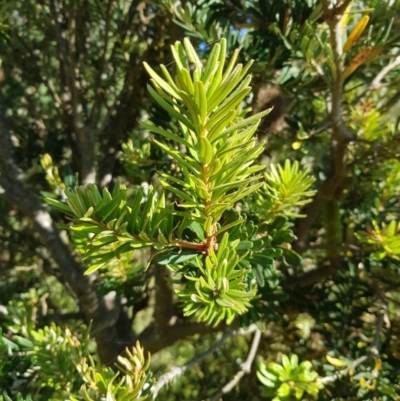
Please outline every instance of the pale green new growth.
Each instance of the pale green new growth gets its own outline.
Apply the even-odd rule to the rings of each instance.
[[[240,257],[234,252],[240,240],[238,240],[228,243],[229,235],[225,233],[216,254],[212,248],[205,260],[204,268],[200,259],[196,259],[197,265],[202,274],[200,277],[194,277],[186,276],[189,282],[185,289],[177,291],[178,295],[182,298],[186,305],[185,312],[188,315],[194,315],[197,321],[205,320],[216,325],[222,320],[226,320],[228,324],[234,319],[235,313],[242,314],[251,306],[250,302],[255,294],[254,290],[249,292],[245,291],[247,286],[243,281],[248,272],[246,269],[238,267],[238,262],[248,254],[245,254]]]
[[[281,214],[285,216],[294,218],[305,217],[296,211],[296,208],[299,208],[310,202],[316,191],[310,189],[315,179],[309,174],[308,169],[300,170],[298,161],[291,163],[290,160],[286,160],[284,166],[278,165],[270,165],[271,172],[265,174],[266,184],[262,186],[255,196],[254,199],[255,206],[261,218],[267,221],[274,218],[276,215]]]
[[[146,62],[145,67],[151,77],[153,87],[149,86],[149,90],[155,101],[177,120],[182,136],[178,136],[148,123],[142,124],[145,128],[171,141],[184,146],[186,150],[167,145],[156,140],[153,141],[177,162],[182,172],[182,179],[178,182],[175,178],[162,173],[164,187],[178,196],[181,200],[180,206],[192,209],[194,214],[199,217],[207,238],[207,250],[211,248],[216,230],[216,225],[225,210],[256,190],[262,185],[260,172],[265,166],[252,165],[264,148],[264,142],[258,143],[253,136],[262,117],[268,114],[268,110],[243,120],[238,118],[242,102],[251,89],[248,85],[251,78],[246,75],[251,65],[251,61],[245,66],[236,63],[238,52],[234,52],[229,63],[225,65],[226,43],[224,39],[214,47],[204,69],[189,41],[185,38],[184,45],[177,41],[172,48],[178,74],[173,81],[164,66],[162,69],[165,79],[161,78]],[[196,65],[193,74],[187,62],[192,62]]]
[[[263,389],[262,395],[266,397],[274,397],[272,401],[295,400],[301,400],[306,399],[305,396],[309,395],[316,398],[319,392],[323,387],[322,383],[318,380],[318,373],[312,370],[312,363],[309,361],[303,361],[299,365],[298,356],[293,354],[289,357],[284,354],[281,357],[282,365],[272,361],[267,364],[260,362],[258,365],[257,376],[260,381],[267,389]]]
[[[356,237],[362,242],[371,246],[375,251],[374,255],[377,260],[381,260],[388,256],[396,260],[400,260],[400,222],[393,220],[387,225],[383,224],[381,228],[376,220],[372,220],[373,229],[370,228],[364,232],[356,233]]]
[[[81,387],[79,399],[72,396],[68,397],[70,401],[77,401],[81,399],[85,401],[96,401],[102,399],[113,401],[149,401],[153,399],[151,392],[151,374],[146,373],[150,365],[150,356],[145,357],[143,349],[138,342],[131,350],[127,349],[125,356],[118,356],[116,363],[117,369],[114,370],[109,367],[103,367],[100,372],[94,361],[90,356],[87,358],[80,354],[79,342],[70,336],[69,337],[70,342],[76,346],[72,349],[75,351],[72,355],[75,364],[85,383]]]
[[[265,167],[254,163],[264,149],[264,142],[257,142],[254,135],[261,120],[270,110],[242,119],[242,102],[252,89],[248,86],[251,78],[247,73],[252,63],[237,64],[238,51],[234,52],[230,61],[226,63],[226,40],[222,39],[212,50],[205,67],[187,38],[184,43],[176,42],[172,49],[177,75],[172,77],[165,66],[160,66],[164,79],[146,63],[143,63],[151,78],[152,86],[148,86],[149,93],[159,105],[168,112],[180,132],[172,132],[148,122],[142,122],[142,127],[159,137],[152,142],[174,160],[181,174],[176,175],[163,171],[159,172],[160,181],[166,192],[159,193],[151,187],[146,195],[139,190],[132,201],[128,202],[125,187],[117,184],[112,194],[106,189],[101,193],[94,184],[65,191],[67,204],[49,198],[51,205],[72,218],[75,236],[88,235],[84,258],[90,265],[86,273],[92,272],[135,248],[152,247],[159,253],[173,251],[168,265],[185,284],[177,292],[184,304],[184,313],[196,320],[212,324],[225,320],[230,324],[236,315],[241,315],[247,311],[256,292],[255,287],[250,290],[248,277],[250,263],[242,261],[247,254],[236,254],[240,239],[229,239],[232,229],[244,222],[238,214],[233,221],[224,221],[220,218],[239,201],[261,188],[263,184],[263,177],[260,173]],[[198,239],[188,240],[184,233],[187,228],[196,231]],[[183,248],[190,254],[179,257]],[[246,246],[253,246],[248,240]],[[220,249],[216,252],[220,240]],[[187,274],[188,270],[196,273]]]

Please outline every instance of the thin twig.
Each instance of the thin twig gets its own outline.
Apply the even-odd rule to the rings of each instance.
[[[92,109],[89,118],[90,124],[93,128],[98,121],[99,115],[101,108],[102,101],[104,97],[102,93],[104,88],[101,88],[101,78],[104,72],[106,65],[106,59],[110,36],[110,24],[111,20],[110,15],[111,11],[112,1],[108,0],[106,5],[106,9],[104,18],[105,24],[103,41],[103,45],[100,51],[100,55],[98,71],[95,79],[96,83],[96,89]]]
[[[316,69],[316,70],[321,79],[328,85],[329,85],[329,81],[326,75],[326,74],[321,66],[313,59],[311,61],[312,66]]]
[[[400,65],[400,56],[397,56],[392,62],[387,65],[378,73],[369,86],[366,92],[368,93],[374,90],[379,88],[384,77],[391,71],[395,68]]]
[[[357,367],[370,358],[371,355],[364,355],[359,358],[355,360],[345,369],[331,376],[323,377],[325,378],[320,379],[320,382],[325,385],[334,382],[339,379],[347,375],[351,372],[355,370],[356,366]]]
[[[209,349],[202,353],[196,356],[184,365],[180,367],[174,367],[168,372],[161,376],[154,387],[153,392],[155,398],[160,390],[166,385],[178,377],[184,374],[187,370],[196,365],[223,346],[223,345],[227,338],[237,335],[242,335],[251,333],[257,330],[256,326],[253,325],[246,331],[242,329],[234,330],[229,331],[223,334],[221,338],[216,341]]]
[[[221,390],[210,399],[210,401],[218,401],[223,395],[228,393],[235,387],[245,374],[249,374],[251,370],[251,366],[253,362],[257,352],[261,338],[262,332],[258,329],[256,329],[253,339],[249,354],[245,362],[241,366],[241,370],[238,371],[231,381],[226,384]]]
[[[350,4],[352,0],[344,0],[344,2],[338,7],[337,8],[337,12],[341,14],[344,14],[346,10]]]
[[[346,1],[339,5],[337,1],[331,0],[322,0],[324,12],[324,17],[328,25],[330,33],[330,41],[333,57],[333,61],[335,68],[332,72],[331,93],[331,103],[328,107],[330,124],[332,131],[332,144],[333,164],[327,172],[327,178],[322,184],[313,200],[306,208],[306,218],[299,222],[296,232],[298,239],[293,246],[296,251],[301,252],[308,248],[308,237],[310,230],[318,216],[321,208],[327,201],[332,200],[347,174],[346,155],[349,143],[354,137],[353,133],[348,130],[343,121],[342,101],[343,89],[343,82],[342,78],[343,66],[343,53],[342,34],[340,24],[342,15],[350,3],[350,1]]]
[[[342,78],[343,68],[343,50],[342,35],[340,23],[343,14],[339,11],[339,7],[330,0],[323,0],[322,3],[325,11],[326,21],[329,27],[330,33],[330,41],[333,53],[333,59],[335,66],[335,75],[331,85],[332,99],[332,107],[330,112],[330,116],[332,123],[332,129],[335,138],[339,140],[347,139],[352,139],[353,135],[344,127],[342,116],[342,106],[343,84]]]

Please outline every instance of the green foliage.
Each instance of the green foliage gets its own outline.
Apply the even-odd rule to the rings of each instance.
[[[151,159],[151,147],[150,143],[145,143],[140,146],[138,146],[134,143],[133,139],[129,139],[128,141],[122,144],[122,151],[120,160],[122,161],[126,170],[130,176],[136,179],[140,182],[145,182],[149,174],[148,169],[154,169],[156,161]]]
[[[35,316],[38,312],[35,305],[38,300],[38,296],[34,290],[29,293],[18,302],[11,302],[7,307],[8,312],[13,319],[8,325],[9,332],[3,334],[0,341],[0,351],[2,355],[0,366],[4,387],[7,388],[6,382],[17,379],[18,386],[13,387],[13,391],[22,390],[30,383],[34,383],[32,389],[44,397],[56,399],[69,393],[81,381],[75,366],[75,361],[71,360],[71,355],[74,351],[74,347],[69,340],[71,334],[69,330],[65,330],[54,323],[39,329],[35,324]],[[87,354],[90,341],[90,328],[81,329],[82,341],[79,345],[82,352]],[[14,371],[9,368],[13,367]]]
[[[236,250],[241,241],[237,240],[229,244],[229,235],[225,233],[216,257],[214,250],[224,231],[230,230],[243,221],[238,217],[226,224],[220,222],[222,216],[240,200],[256,191],[262,186],[260,171],[265,167],[253,164],[263,150],[264,142],[257,143],[253,135],[259,123],[269,110],[245,119],[240,118],[242,101],[250,91],[250,76],[245,76],[252,63],[235,65],[239,51],[234,52],[229,62],[225,67],[226,43],[224,39],[214,47],[204,68],[190,41],[185,38],[184,45],[177,41],[171,49],[176,63],[178,73],[174,82],[165,67],[161,65],[165,80],[156,74],[152,68],[145,63],[145,67],[152,78],[153,87],[148,87],[150,93],[158,104],[179,124],[179,135],[143,121],[143,127],[164,137],[172,146],[154,139],[154,143],[174,160],[182,174],[178,177],[160,171],[160,181],[165,190],[174,197],[177,207],[184,211],[176,211],[173,202],[167,203],[165,192],[158,193],[152,186],[145,195],[143,191],[137,192],[133,200],[128,202],[125,187],[117,183],[111,195],[105,188],[102,195],[94,184],[65,191],[67,205],[50,197],[48,203],[73,219],[72,231],[89,234],[84,260],[90,261],[89,274],[133,248],[152,247],[159,251],[165,251],[172,247],[186,248],[196,250],[204,255],[196,258],[195,270],[199,272],[190,277],[183,272],[185,279],[190,280],[185,289],[176,291],[185,304],[184,311],[187,316],[193,316],[197,320],[216,325],[222,320],[231,323],[236,315],[246,312],[256,291],[248,288],[246,277],[250,270],[242,267],[235,269],[239,261],[245,258],[246,254],[239,257]],[[180,263],[186,260],[179,257],[169,263],[175,274],[182,275]],[[198,235],[190,243],[184,232],[189,227]],[[194,69],[191,75],[187,60],[193,64]],[[184,147],[185,151],[176,149],[177,145]],[[243,241],[241,247],[246,247]]]
[[[224,211],[246,196],[261,187],[259,171],[264,170],[263,166],[252,165],[264,148],[263,142],[257,143],[253,136],[262,117],[268,114],[268,110],[243,120],[238,118],[243,100],[250,91],[249,83],[251,78],[246,74],[252,63],[235,65],[238,57],[238,51],[234,52],[229,62],[225,66],[226,50],[226,41],[224,40],[214,46],[207,63],[204,68],[189,40],[185,38],[184,47],[179,41],[173,46],[172,50],[178,73],[174,82],[165,67],[161,65],[165,80],[156,74],[152,68],[145,63],[146,68],[152,78],[153,88],[149,86],[149,91],[155,101],[179,122],[182,137],[147,123],[141,124],[150,131],[159,134],[173,143],[182,145],[187,149],[187,153],[177,150],[158,141],[152,141],[177,162],[182,172],[182,180],[161,172],[161,183],[167,190],[175,194],[180,200],[179,206],[193,210],[192,214],[199,217],[207,237],[213,236],[216,225]],[[194,69],[192,75],[186,61],[193,63]]]
[[[69,401],[76,401],[82,400],[89,401],[99,401],[104,399],[115,401],[148,401],[152,400],[151,389],[152,382],[151,377],[147,372],[150,362],[149,355],[146,360],[143,350],[138,342],[132,350],[126,349],[126,356],[119,356],[116,362],[116,369],[98,366],[90,356],[86,357],[79,347],[79,342],[72,355],[73,360],[85,383],[82,386],[79,393],[81,398],[75,398],[75,396],[70,396]],[[70,338],[69,342],[76,343],[76,339]]]
[[[87,239],[86,251],[84,255],[84,260],[90,260],[91,266],[86,273],[88,274],[103,266],[121,255],[134,249],[153,246],[157,249],[173,246],[179,246],[178,241],[174,236],[174,214],[179,213],[174,211],[173,204],[165,207],[165,197],[163,193],[159,194],[153,187],[149,187],[146,194],[143,188],[136,192],[129,207],[127,203],[126,187],[117,184],[111,194],[106,188],[101,194],[95,184],[84,187],[79,187],[72,191],[66,190],[67,204],[48,197],[48,203],[72,218],[74,223],[71,229],[79,233],[86,233]]]
[[[301,207],[310,202],[316,191],[309,190],[315,179],[309,175],[307,170],[300,171],[298,162],[291,163],[290,160],[286,160],[283,168],[280,164],[276,168],[274,165],[270,165],[271,173],[265,173],[266,184],[258,190],[254,199],[254,204],[258,214],[262,220],[269,221],[279,214],[294,218],[305,217],[295,212],[295,208]]]
[[[233,241],[229,243],[229,235],[225,233],[222,240],[219,244],[217,253],[211,249],[209,255],[205,258],[205,268],[198,257],[191,264],[190,268],[184,278],[189,281],[184,290],[178,290],[177,294],[183,301],[185,305],[185,313],[189,316],[193,315],[196,320],[200,321],[204,321],[215,326],[223,320],[230,324],[237,314],[242,315],[251,306],[250,302],[255,294],[255,288],[251,291],[246,291],[247,285],[245,278],[248,271],[240,265],[240,260],[247,256],[244,253],[240,258],[235,252],[240,240]],[[196,266],[200,274],[195,274],[196,268]]]
[[[356,234],[360,241],[371,246],[375,250],[374,255],[377,260],[381,260],[387,257],[392,258],[396,260],[400,260],[400,223],[393,220],[387,225],[383,224],[381,228],[376,221],[372,221],[373,228],[365,232],[361,232]]]
[[[316,398],[319,391],[324,386],[318,380],[318,374],[312,370],[312,365],[310,361],[304,361],[299,364],[297,355],[293,354],[289,357],[283,353],[281,356],[282,365],[271,361],[267,365],[262,362],[258,364],[257,377],[264,386],[268,388],[263,390],[262,394],[266,397],[274,397],[272,401],[291,400],[304,400],[309,395]]]
[[[16,398],[13,399],[11,398],[7,395],[3,393],[3,395],[0,395],[0,401],[33,401],[32,397],[29,394],[27,397],[23,397],[20,392],[16,394]]]
[[[34,315],[37,311],[34,306],[36,293],[30,293],[24,298],[25,302],[11,303],[6,307],[13,318],[13,322],[8,327],[10,332],[3,336],[0,330],[0,374],[5,386],[6,378],[11,379],[15,373],[11,369],[18,369],[20,376],[18,377],[19,387],[23,388],[24,383],[33,383],[32,392],[37,394],[38,399],[48,399],[55,400],[67,398],[72,401],[84,400],[89,401],[98,401],[106,397],[111,400],[122,401],[136,400],[143,401],[152,399],[151,392],[152,379],[150,374],[145,372],[149,369],[150,358],[145,356],[142,348],[138,342],[132,350],[126,349],[126,356],[119,356],[116,362],[115,368],[102,366],[91,354],[92,342],[90,336],[90,327],[81,327],[78,334],[73,335],[68,328],[64,329],[54,323],[42,328],[35,328]],[[31,401],[30,395],[25,399],[19,394],[16,399],[23,401]],[[9,395],[4,394],[3,401],[10,400]],[[14,392],[19,388],[13,387]]]
[[[281,400],[307,399],[352,401],[397,400],[399,392],[400,285],[399,272],[400,170],[399,87],[398,83],[400,2],[369,0],[355,2],[320,0],[251,1],[231,0],[163,0],[155,2],[76,0],[51,1],[9,0],[0,4],[0,249],[0,378],[1,400],[36,401],[126,399],[151,399],[152,379],[144,353],[139,344],[119,359],[119,366],[106,366],[98,360],[90,333],[109,352],[118,354],[126,342],[139,338],[146,351],[155,351],[151,369],[157,378],[167,371],[186,372],[158,394],[159,400],[211,399],[225,385],[224,401],[272,399]],[[263,332],[259,352],[268,361],[279,359],[281,364],[260,363],[257,376],[242,369],[252,346],[242,329],[256,327]],[[82,323],[88,302],[96,311],[98,301],[113,315],[103,332],[91,332]],[[66,245],[63,254],[76,257],[78,265],[63,266],[62,257],[52,247],[60,237]],[[77,266],[87,270],[91,299],[82,296]],[[33,193],[49,198],[51,220]],[[197,364],[196,358],[214,347],[215,340],[221,347]],[[231,385],[242,373],[246,376],[236,386]],[[59,224],[60,232],[52,228],[52,221]]]

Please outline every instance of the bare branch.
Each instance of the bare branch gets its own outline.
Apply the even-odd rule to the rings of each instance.
[[[341,5],[336,8],[336,12],[339,14],[343,15],[349,6],[352,1],[353,0],[344,0],[344,1]]]
[[[95,80],[95,95],[91,113],[89,119],[89,125],[94,129],[99,116],[102,101],[104,97],[102,93],[101,82],[102,76],[104,72],[106,64],[106,58],[109,42],[110,34],[109,36],[111,21],[110,15],[112,0],[108,0],[106,6],[106,10],[104,18],[105,25],[103,41],[103,46],[100,52],[99,58],[100,56],[98,71]]]
[[[161,337],[157,334],[154,323],[149,326],[139,334],[135,340],[138,340],[145,349],[152,354],[153,354],[169,346],[173,345],[176,341],[198,334],[203,335],[218,332],[224,329],[223,325],[215,327],[206,325],[202,323],[196,323],[185,321],[180,321],[178,320],[164,331],[164,335]]]
[[[203,361],[207,357],[222,347],[227,338],[238,335],[243,335],[251,333],[255,331],[259,331],[254,324],[246,331],[242,329],[232,330],[228,331],[221,336],[209,349],[202,353],[196,356],[191,360],[184,365],[180,367],[174,367],[168,372],[161,376],[158,380],[155,386],[153,392],[155,398],[160,390],[166,385],[178,377],[184,374],[187,370]],[[254,353],[257,351],[255,349]]]
[[[332,103],[330,114],[332,125],[333,134],[336,139],[341,140],[346,139],[348,140],[353,138],[353,136],[344,126],[342,116],[342,105],[343,83],[341,78],[343,71],[343,51],[342,34],[340,26],[340,22],[343,12],[340,11],[334,1],[330,0],[323,0],[322,2],[324,9],[325,18],[330,30],[330,40],[332,49],[335,67],[335,75],[331,85]],[[345,4],[343,2],[342,8]]]
[[[340,28],[340,22],[343,13],[351,1],[345,1],[340,7],[335,0],[323,0],[324,16],[329,27],[330,33],[330,40],[332,49],[335,68],[331,85],[331,106],[329,111],[329,115],[332,131],[332,152],[333,164],[327,174],[328,177],[320,187],[313,201],[306,208],[306,218],[300,221],[296,232],[298,239],[293,247],[298,251],[304,251],[307,247],[307,240],[309,232],[316,219],[323,204],[328,200],[332,200],[347,174],[346,155],[349,142],[355,137],[344,125],[342,115],[342,105],[343,83],[342,79],[343,65],[343,53],[342,34]]]
[[[258,329],[256,329],[255,332],[250,350],[247,358],[245,362],[241,366],[241,370],[238,371],[231,381],[224,386],[221,390],[210,399],[210,401],[218,401],[225,394],[229,393],[239,382],[245,374],[249,374],[251,371],[251,366],[253,362],[257,352],[261,338],[262,332]]]
[[[105,138],[100,154],[104,155],[99,164],[100,169],[99,176],[100,187],[106,187],[112,180],[112,174],[119,151],[120,144],[123,140],[128,128],[137,125],[137,120],[140,114],[140,110],[141,102],[146,99],[145,90],[146,79],[142,75],[143,72],[142,63],[148,56],[150,49],[149,47],[138,60],[131,56],[130,64],[124,82],[123,88],[117,98],[114,105],[110,108],[104,122],[104,126],[100,131],[100,135]]]
[[[60,97],[63,101],[63,108],[66,115],[66,119],[69,123],[70,134],[75,134],[78,140],[79,148],[79,161],[80,169],[79,174],[80,181],[84,184],[94,183],[96,179],[96,171],[95,167],[96,163],[95,147],[96,143],[96,130],[85,128],[85,119],[83,105],[83,96],[80,85],[78,83],[79,72],[76,67],[75,59],[76,53],[76,27],[75,8],[76,6],[74,1],[69,2],[68,13],[67,17],[68,23],[68,28],[65,32],[62,27],[62,18],[64,10],[62,10],[58,0],[50,0],[50,9],[54,22],[55,32],[59,62],[60,78],[63,92]]]
[[[348,375],[349,373],[353,371],[360,365],[364,362],[369,359],[370,355],[363,355],[357,359],[352,362],[347,368],[331,376],[329,376],[325,377],[319,380],[323,384],[328,384],[334,382],[339,379],[343,377]]]
[[[367,89],[366,93],[368,93],[374,90],[379,88],[381,85],[382,81],[387,74],[395,68],[400,65],[400,56],[398,56],[390,63],[383,68],[376,76],[371,83]]]

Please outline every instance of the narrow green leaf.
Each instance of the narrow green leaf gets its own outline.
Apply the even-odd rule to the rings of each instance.
[[[183,41],[186,52],[191,63],[192,62],[201,73],[202,70],[202,65],[201,61],[198,56],[193,46],[189,40],[188,38],[184,38],[184,41]]]
[[[213,159],[214,155],[213,149],[212,146],[206,137],[202,136],[200,136],[199,141],[199,153],[200,159],[202,163],[207,165],[210,164]]]
[[[259,189],[263,184],[264,183],[258,183],[251,186],[244,190],[236,192],[228,197],[227,197],[232,204],[233,204],[247,196],[251,193]]]
[[[213,125],[209,124],[208,126],[210,130],[208,137],[210,141],[210,142],[214,142],[224,135],[223,130],[233,121],[237,114],[237,110],[236,109],[228,111],[229,112],[224,115]]]
[[[200,115],[201,124],[205,124],[204,123],[207,117],[207,101],[206,94],[203,83],[200,81],[196,81],[195,84],[195,93],[197,94],[198,98],[198,102],[197,104]]]
[[[217,121],[221,119],[222,118],[224,114],[226,114],[230,111],[237,108],[248,94],[251,90],[251,88],[250,87],[246,87],[235,95],[234,97],[230,99],[230,101],[226,103],[221,107],[218,108],[213,116]],[[213,110],[210,107],[209,110]]]
[[[217,298],[215,301],[218,305],[227,308],[233,308],[234,306],[235,305],[231,302],[225,299],[221,298]]]
[[[193,202],[195,200],[182,191],[169,184],[168,182],[161,180],[160,181],[164,188],[175,194],[180,198],[185,200],[189,202]]]
[[[237,225],[241,224],[244,222],[243,219],[239,219],[233,222],[223,226],[219,229],[217,231],[215,234],[215,236],[219,236],[220,235],[227,230],[231,229],[231,228],[236,226]],[[226,233],[224,236],[225,237]]]
[[[47,203],[53,208],[54,208],[59,211],[66,214],[67,215],[72,217],[74,214],[70,207],[66,204],[62,202],[52,198],[47,197],[46,200]]]
[[[178,50],[175,47],[178,42],[176,42],[175,45],[171,45],[171,51],[178,71],[181,71],[184,67],[182,61],[184,60],[184,56],[182,59],[182,55],[180,55]]]
[[[203,241],[205,238],[203,229],[201,225],[198,221],[193,221],[190,225],[189,227],[192,231],[196,233],[197,238],[201,241]]]
[[[188,120],[181,114],[177,112],[174,108],[159,95],[154,90],[149,84],[147,88],[151,95],[158,104],[167,111],[170,115],[178,120],[192,131],[195,131],[195,128],[192,123]]]
[[[231,206],[231,204],[226,202],[222,202],[224,203],[214,203],[210,206],[208,208],[209,213],[212,213],[214,216],[216,221],[217,220],[223,212]]]
[[[146,70],[153,80],[164,90],[169,94],[175,98],[179,100],[180,100],[180,97],[174,88],[160,77],[147,63],[148,62],[143,62],[143,64]]]
[[[241,157],[255,148],[256,141],[253,137],[250,141],[241,143],[233,144],[225,143],[219,148],[217,153],[218,157],[222,160],[229,160],[236,161],[232,160],[233,156],[236,158]],[[241,165],[247,162],[251,158],[246,158],[248,159],[243,159]]]
[[[259,125],[255,124],[250,126],[242,131],[236,134],[230,136],[225,142],[229,144],[234,142],[241,143],[245,143],[249,141],[252,138],[258,127],[258,126]]]
[[[85,275],[87,275],[97,270],[114,258],[119,258],[121,254],[122,254],[131,250],[131,244],[128,242],[126,242],[116,248],[115,250],[104,253],[95,258],[95,261],[90,268],[85,271]]]
[[[163,172],[159,172],[160,177],[173,182],[185,188],[190,188],[190,186],[187,182],[180,180],[182,179],[176,178],[176,177]]]
[[[89,199],[92,206],[95,206],[102,201],[102,197],[98,189],[97,185],[93,184],[89,184],[86,188],[87,194]]]
[[[247,184],[254,181],[259,180],[261,176],[255,176],[243,180],[239,180],[234,182],[224,183],[226,184],[219,185],[213,188],[213,192],[217,192],[221,191],[225,192],[237,187],[244,185],[242,184]]]
[[[244,89],[248,87],[251,81],[252,77],[249,75],[243,80],[227,98],[225,98],[219,106],[219,109],[222,108],[235,97],[240,92]],[[214,124],[222,118],[217,112],[215,112],[210,119],[207,124],[207,126],[211,128]]]
[[[137,234],[139,230],[139,221],[140,219],[139,212],[143,196],[143,190],[142,188],[137,191],[137,192],[131,207],[131,211],[130,218],[127,229],[129,233],[133,234]]]
[[[97,225],[85,223],[80,223],[78,222],[70,227],[72,231],[79,232],[96,233],[100,233],[105,230]]]
[[[240,74],[243,67],[241,63],[235,67],[234,70],[224,83],[223,81],[218,87],[218,90],[215,91],[212,96],[208,97],[208,107],[210,111],[213,111],[230,93],[240,82]]]
[[[105,205],[99,210],[98,209],[97,214],[101,220],[102,221],[106,222],[114,218],[114,213],[118,210],[120,205],[123,200],[125,194],[121,192],[118,195]]]
[[[226,40],[227,39],[223,38],[220,43],[221,47],[219,55],[219,61],[218,59],[219,64],[217,69],[215,73],[211,78],[210,86],[209,87],[207,91],[207,99],[210,99],[213,94],[219,86],[221,82],[222,78],[222,75],[224,67],[226,55]],[[211,110],[210,107],[209,110]]]
[[[220,54],[221,49],[221,45],[218,43],[213,46],[213,47],[211,51],[207,62],[205,68],[204,73],[202,79],[203,84],[206,85],[206,81],[207,82],[209,77],[213,75],[215,72],[216,68],[218,68],[218,62]]]
[[[199,255],[199,253],[195,251],[187,250],[185,250],[178,253],[179,252],[174,252],[166,255],[162,255],[157,258],[157,262],[160,266],[161,265],[180,264],[188,261],[193,259]]]
[[[250,124],[257,123],[257,126],[258,125],[262,118],[269,114],[270,113],[272,109],[268,109],[263,111],[245,119],[230,127],[223,133],[226,134],[226,135],[237,130],[244,128],[250,125]]]
[[[168,83],[173,89],[175,92],[176,90],[176,94],[178,94],[178,88],[173,80],[166,67],[162,64],[161,63],[160,67]]]
[[[197,177],[201,178],[201,172],[200,174],[201,167],[195,160],[191,160],[189,161],[185,160],[185,156],[187,159],[187,156],[178,151],[172,149],[160,142],[154,139],[153,138],[153,142],[156,144],[163,150],[173,158],[175,159],[180,166],[180,167],[184,166],[185,167],[190,171]]]
[[[199,135],[201,131],[200,113],[198,109],[191,96],[186,93],[182,91],[178,91],[181,96],[183,102],[189,112],[191,118],[191,122],[193,122],[193,125],[195,129],[195,132]]]
[[[181,72],[182,78],[186,88],[186,92],[190,95],[193,96],[194,92],[194,85],[192,79],[188,70],[187,69],[183,69]]]
[[[188,141],[172,133],[147,122],[140,122],[140,125],[152,132],[159,134],[168,139],[186,146],[187,148],[191,148],[195,149]]]
[[[254,62],[254,60],[250,60],[243,68],[240,75],[240,80],[242,80],[244,78],[248,71],[250,69]]]
[[[228,65],[226,69],[222,78],[222,82],[224,82],[228,77],[231,73],[234,67],[237,60],[238,56],[240,52],[238,49],[235,49],[232,55]]]
[[[262,142],[249,149],[245,149],[240,152],[236,152],[231,158],[232,160],[223,166],[217,176],[224,174],[222,182],[232,181],[232,175],[227,173],[231,171],[233,174],[233,176],[240,174],[240,168],[243,164],[247,164],[249,167],[249,163],[253,163],[256,158],[263,152],[264,147],[264,143]]]
[[[254,176],[256,177],[251,177],[246,179],[237,181],[235,182],[231,182],[217,186],[217,187],[213,188],[212,197],[211,196],[212,201],[219,199],[222,195],[231,190],[235,188],[243,188],[248,184],[252,182],[260,180],[260,176]]]

